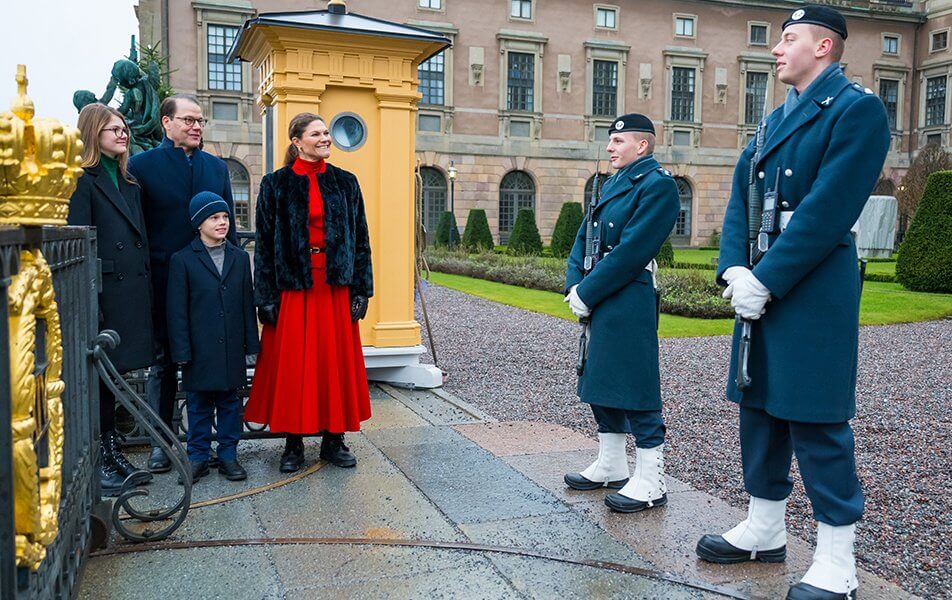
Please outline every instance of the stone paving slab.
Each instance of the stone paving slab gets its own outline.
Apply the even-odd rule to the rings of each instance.
[[[520,455],[598,449],[597,442],[570,429],[558,425],[520,421],[513,422],[481,423],[455,426],[454,429],[498,457],[503,457]]]

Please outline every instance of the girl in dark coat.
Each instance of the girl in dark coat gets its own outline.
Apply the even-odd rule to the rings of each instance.
[[[321,458],[341,467],[355,467],[356,459],[344,443],[344,431],[359,431],[361,422],[371,417],[368,387],[357,321],[364,317],[373,291],[369,237],[362,196],[355,176],[324,161],[329,157],[331,136],[323,120],[315,114],[303,113],[292,118],[289,129],[290,142],[284,167],[262,178],[256,210],[255,297],[259,319],[264,325],[256,371],[245,413],[246,421],[268,424],[273,432],[288,433],[280,470],[293,473],[303,465],[303,435],[322,432]]]
[[[79,116],[78,125],[84,145],[83,166],[85,170],[71,199],[68,220],[69,225],[97,227],[97,247],[102,269],[102,290],[99,296],[99,329],[114,329],[120,335],[120,345],[107,353],[119,372],[146,367],[153,363],[152,302],[149,266],[149,252],[138,184],[126,171],[130,130],[120,112],[103,104],[95,103],[85,106]],[[100,380],[100,413],[101,455],[99,471],[103,495],[118,495],[124,481],[131,476],[134,484],[145,483],[153,477],[148,472],[137,469],[120,452],[120,436],[115,430],[115,400],[105,383]]]

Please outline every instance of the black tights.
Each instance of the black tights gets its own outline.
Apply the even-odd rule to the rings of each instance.
[[[100,432],[104,434],[115,430],[115,407],[116,401],[113,394],[104,381],[100,379],[99,383],[100,389],[100,402],[99,406],[100,428]]]

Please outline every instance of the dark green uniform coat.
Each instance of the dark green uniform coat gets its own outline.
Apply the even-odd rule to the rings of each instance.
[[[727,398],[784,420],[821,423],[845,422],[855,415],[860,283],[856,250],[850,233],[879,177],[891,139],[884,105],[875,94],[850,81],[837,69],[806,89],[795,108],[785,119],[782,106],[768,117],[766,138],[756,176],[762,191],[766,181],[772,189],[780,173],[778,209],[792,212],[784,232],[771,236],[771,247],[752,272],[772,294],[764,316],[754,322],[749,370],[753,384],[744,394],[737,390],[735,380],[739,328],[735,328]],[[752,143],[744,150],[735,170],[731,196],[725,214],[717,275],[719,282],[727,267],[748,265],[747,224],[748,171],[754,148]]]
[[[585,251],[585,224],[580,228],[568,261],[566,291],[576,284],[579,297],[592,310],[589,348],[586,366],[578,384],[579,398],[586,403],[627,410],[661,410],[661,404],[656,311],[656,294],[650,273],[646,269],[671,231],[680,209],[679,194],[674,180],[651,155],[624,167],[605,182],[593,219],[600,236],[600,251],[607,254],[583,280],[583,263]]]

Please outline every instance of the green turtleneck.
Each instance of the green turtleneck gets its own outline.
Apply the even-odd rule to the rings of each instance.
[[[105,154],[100,154],[100,163],[107,174],[117,188],[118,188],[118,162],[116,159],[112,158]]]

